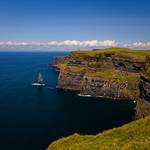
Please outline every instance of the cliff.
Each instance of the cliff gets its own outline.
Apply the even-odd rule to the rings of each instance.
[[[49,146],[47,150],[148,150],[150,147],[150,116],[146,117],[137,121],[132,122],[121,127],[112,129],[96,135],[83,135],[75,134],[69,137],[60,139],[60,140],[54,142]]]
[[[150,51],[138,50],[132,50],[121,48],[111,48],[103,50],[83,51],[79,51],[71,52],[69,56],[64,58],[65,57],[56,57],[54,63],[55,67],[59,68],[60,72],[57,87],[63,89],[68,89],[75,90],[79,91],[81,95],[87,95],[98,96],[111,97],[115,99],[129,99],[137,101],[137,105],[136,110],[137,108],[136,118],[144,117],[150,113],[150,108],[149,104],[150,102],[150,78],[149,80],[150,74]]]
[[[138,119],[146,116],[150,114],[150,56],[146,56],[146,62],[144,68],[144,70],[140,77],[141,78],[139,86],[140,90],[140,97],[138,101],[137,100],[136,111],[136,118]]]

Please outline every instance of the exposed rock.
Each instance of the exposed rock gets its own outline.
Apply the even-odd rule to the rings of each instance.
[[[132,81],[128,82],[126,81],[122,81],[122,82],[118,80],[106,80],[102,78],[96,77],[84,77],[82,84],[82,87],[81,94],[84,95],[100,96],[107,97],[116,98],[133,99],[133,100],[137,98],[139,93],[138,92],[137,90],[139,85],[138,84],[137,82]]]
[[[143,99],[139,99],[137,102],[136,109],[136,119],[144,118],[145,117],[149,115],[150,115],[150,103],[147,101]]]
[[[59,65],[60,64],[66,63],[65,62],[67,58],[68,57],[62,56],[58,56],[53,58],[53,63],[48,65],[50,66],[48,67],[56,67],[56,69]]]
[[[145,78],[146,77],[141,76],[140,90],[141,91],[140,96],[140,98],[150,102],[150,80]]]
[[[68,57],[55,57],[53,66],[59,67],[60,71],[57,88],[77,90],[83,95],[102,96],[107,97],[136,100],[137,102],[137,110],[136,117],[139,118],[150,114],[150,82],[149,78],[150,72],[150,51],[141,51],[122,49],[109,49],[105,50],[83,51],[72,52]]]
[[[113,66],[114,64],[115,68],[120,70],[130,72],[134,72],[138,73],[138,72],[142,71],[143,67],[144,67],[144,63],[142,62],[136,62],[130,59],[119,58],[117,57],[118,58],[113,58],[112,62],[113,60]]]
[[[69,89],[76,90],[80,91],[82,87],[82,85],[81,82],[82,84],[83,75],[82,73],[78,73],[77,75],[77,73],[67,72],[63,73],[65,72],[60,72],[60,75],[59,75],[57,88]]]
[[[140,87],[139,85],[140,89],[140,97],[137,102],[136,109],[136,117],[137,119],[142,118],[146,116],[150,115],[150,80],[146,78],[143,76],[141,76]]]

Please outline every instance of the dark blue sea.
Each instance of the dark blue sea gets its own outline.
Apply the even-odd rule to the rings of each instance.
[[[95,134],[108,129],[119,126],[134,119],[134,109],[135,105],[133,102],[125,100],[116,100],[101,98],[79,97],[76,92],[66,91],[56,89],[57,80],[58,76],[58,72],[52,68],[48,68],[48,63],[52,62],[52,58],[55,56],[63,56],[68,54],[64,52],[58,53],[50,52],[52,53],[30,53],[32,52],[26,53],[13,52],[2,53],[1,51],[0,56],[0,150],[45,150],[51,142],[60,138],[66,136],[70,135],[74,133],[87,134]],[[41,71],[46,85],[45,87],[40,89],[32,86],[31,84],[37,80],[38,71]]]

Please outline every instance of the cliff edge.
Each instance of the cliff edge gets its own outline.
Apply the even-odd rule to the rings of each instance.
[[[75,134],[69,137],[65,138],[63,138],[54,142],[49,146],[47,150],[148,150],[150,147],[150,116],[146,117],[137,121],[132,122],[121,127],[112,129],[96,135],[83,135]]]
[[[136,114],[136,118],[141,118],[147,116],[150,112],[150,51],[140,50],[131,50],[123,48],[111,48],[102,50],[82,51],[76,51],[72,52],[66,57],[56,57],[54,62],[54,66],[60,70],[57,87],[63,89],[77,90],[82,95],[101,96],[106,97],[110,97],[116,99],[128,99],[132,100],[137,101]]]

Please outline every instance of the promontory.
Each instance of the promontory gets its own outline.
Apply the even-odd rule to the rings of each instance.
[[[110,97],[116,99],[127,99],[131,100],[136,101],[137,105],[136,106],[136,118],[141,118],[147,116],[150,112],[150,50],[132,50],[124,48],[109,48],[107,49],[96,49],[88,51],[79,51],[81,50],[70,52],[69,56],[63,57],[55,57],[53,65],[59,69],[59,75],[57,87],[63,89],[75,90],[79,91],[80,95],[87,95],[105,97]]]
[[[69,56],[63,57],[55,57],[53,66],[59,69],[59,75],[57,87],[63,89],[72,90],[76,90],[82,95],[87,95],[103,97],[110,97],[115,99],[113,100],[126,99],[136,102],[136,110],[135,119],[141,119],[127,124],[121,127],[105,131],[96,135],[83,135],[75,134],[66,138],[63,138],[49,145],[48,150],[148,150],[150,146],[150,80],[150,51],[142,50],[132,50],[124,48],[107,48],[109,49],[99,50],[99,49],[88,51],[75,51],[70,53]]]

